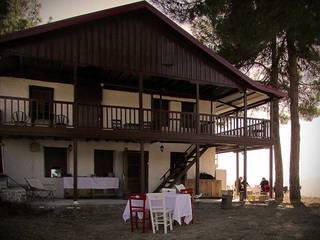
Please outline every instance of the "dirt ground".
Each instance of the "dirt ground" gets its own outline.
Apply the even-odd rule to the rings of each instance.
[[[320,239],[320,198],[309,198],[303,200],[307,207],[296,208],[288,204],[283,204],[279,205],[274,202],[267,204],[247,204],[233,203],[233,208],[227,210],[221,209],[220,203],[197,203],[195,214],[196,217],[195,224],[182,226],[174,225],[174,230],[168,233],[166,239],[219,239],[236,240],[283,239],[287,240],[294,239]],[[122,213],[125,206],[121,204],[115,205],[111,205],[84,207],[80,209],[68,209],[64,208],[52,210],[47,210],[39,209],[35,210],[24,206],[9,206],[0,202],[0,239],[11,240],[19,239],[24,240],[36,240],[40,239],[53,240],[80,240],[84,239],[89,240],[93,239],[97,240],[102,239],[164,239],[163,231],[154,235],[150,230],[144,234],[139,232],[130,233],[130,223],[124,223],[122,219]]]

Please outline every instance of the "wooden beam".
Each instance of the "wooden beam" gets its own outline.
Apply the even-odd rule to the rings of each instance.
[[[244,97],[243,95],[244,103],[244,137],[247,137],[248,133],[247,124],[247,92],[245,88],[244,90]]]
[[[77,140],[75,137],[73,140],[73,200],[76,201],[77,201],[78,197],[78,183],[77,179],[78,175],[78,169],[77,149]],[[75,129],[78,125],[78,100],[77,91],[78,93],[77,84],[78,79],[77,74],[77,66],[74,66],[73,70],[73,74],[74,94],[74,99],[73,118]]]
[[[238,183],[239,179],[239,151],[237,151],[236,154],[236,183]],[[239,191],[239,186],[236,186],[236,192],[238,195]]]
[[[221,103],[228,106],[232,107],[238,110],[241,108],[237,106],[229,103],[224,102],[220,100],[217,100],[217,102]]]
[[[143,193],[146,191],[145,186],[146,186],[145,181],[145,167],[144,150],[144,142],[141,142],[140,145],[140,192]]]
[[[78,144],[77,139],[73,139],[73,200],[76,202],[78,198],[78,183],[77,179],[78,175],[78,165],[77,152],[77,148]]]
[[[139,127],[141,131],[143,128],[143,76],[141,75],[139,75]]]
[[[244,187],[244,199],[248,198],[247,197],[247,147],[245,146],[243,150],[243,165],[244,163],[243,171],[244,169],[243,176],[244,176],[243,178],[244,184],[245,182]]]
[[[199,102],[200,98],[199,89],[199,85],[200,84],[196,83],[196,133],[199,134],[200,134],[200,126],[199,111],[199,104],[200,104]]]
[[[200,168],[200,148],[199,144],[196,144],[196,173],[195,190],[196,194],[199,194],[200,192],[200,181],[199,183],[200,176],[200,172],[199,174]]]

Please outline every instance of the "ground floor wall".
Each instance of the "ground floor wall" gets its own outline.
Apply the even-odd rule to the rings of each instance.
[[[25,184],[25,178],[37,178],[46,183],[54,184],[56,189],[55,193],[56,197],[64,197],[63,181],[62,178],[55,178],[45,177],[45,168],[44,151],[45,147],[56,147],[69,149],[67,156],[67,172],[73,175],[73,152],[70,148],[72,141],[28,139],[3,139],[3,157],[4,173],[11,177],[21,184]],[[78,176],[92,176],[94,173],[94,150],[113,150],[113,174],[120,179],[120,189],[122,185],[124,176],[124,165],[125,151],[140,151],[140,144],[136,143],[132,143],[108,141],[78,141]],[[170,158],[171,152],[183,152],[190,146],[186,144],[158,143],[146,144],[143,149],[149,153],[148,172],[148,191],[151,192],[159,185],[161,176],[170,168]],[[200,172],[205,172],[215,176],[215,148],[209,148],[200,159]],[[187,178],[191,179],[195,178],[195,165],[187,172]],[[161,145],[163,145],[163,151],[159,150]]]

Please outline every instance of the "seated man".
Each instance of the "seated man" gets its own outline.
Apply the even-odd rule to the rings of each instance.
[[[269,188],[269,184],[268,180],[267,180],[263,177],[260,183],[261,191],[261,192],[266,193],[264,192],[268,192],[270,187]]]

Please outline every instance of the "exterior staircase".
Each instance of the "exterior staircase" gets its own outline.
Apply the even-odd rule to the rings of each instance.
[[[160,177],[161,182],[158,187],[154,190],[154,192],[158,192],[163,188],[172,188],[182,176],[184,176],[191,167],[195,164],[196,160],[196,145],[190,145],[190,146],[184,153],[185,159],[184,164],[180,165],[174,169],[173,173],[172,171],[173,170],[169,168],[161,178]],[[206,146],[200,146],[199,153],[199,158],[206,152],[209,147],[209,146],[204,145]]]

